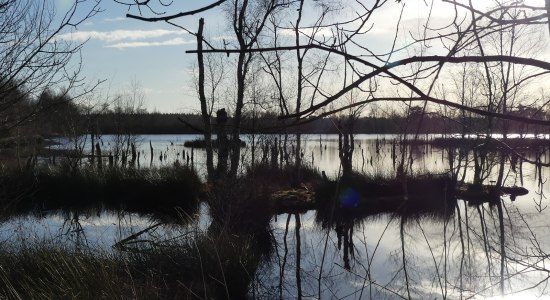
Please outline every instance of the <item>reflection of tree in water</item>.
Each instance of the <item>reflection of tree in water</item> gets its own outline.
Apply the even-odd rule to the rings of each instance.
[[[66,211],[63,224],[60,230],[61,237],[65,237],[75,245],[75,248],[78,252],[84,245],[84,247],[88,246],[88,242],[84,228],[81,223],[80,211]]]
[[[304,230],[303,249],[303,259],[315,265],[302,264],[302,293],[324,298],[334,298],[353,295],[357,298],[445,298],[452,299],[516,294],[539,295],[545,293],[550,273],[545,266],[549,257],[546,250],[548,246],[540,238],[544,232],[544,214],[540,214],[544,207],[539,205],[532,211],[525,202],[526,197],[520,198],[519,204],[511,203],[499,194],[511,190],[506,187],[483,186],[476,201],[453,200],[447,201],[437,200],[448,205],[420,209],[417,201],[413,210],[396,207],[376,210],[372,204],[368,210],[345,210],[345,202],[338,198],[339,193],[322,193],[334,197],[339,201],[325,203],[326,215],[322,207],[317,211],[316,220],[324,229],[320,235],[314,231]],[[467,161],[468,151],[448,151],[459,158],[448,160],[456,181],[473,171],[473,160]],[[478,180],[482,182],[491,178],[495,172],[486,170],[502,168],[501,152],[492,153],[490,158],[483,158]],[[283,278],[284,272],[280,270],[280,296],[296,293],[297,284],[291,282],[289,275]],[[505,172],[509,182],[518,182],[522,174],[520,164],[516,161],[515,170]],[[290,215],[287,221],[284,242],[284,260],[300,253],[292,253],[293,247],[288,247],[286,238],[290,220]],[[537,180],[542,177],[539,166],[535,166]],[[341,191],[351,186],[339,181]],[[390,240],[391,249],[383,249],[380,245],[389,246],[385,240]],[[379,260],[385,261],[383,269],[375,264]],[[482,191],[492,191],[484,201]],[[392,259],[384,258],[388,253]],[[505,168],[513,168],[506,163]],[[382,230],[372,230],[385,226]]]
[[[384,194],[402,187],[403,179],[388,183],[388,188],[375,195],[374,185],[352,173],[346,180],[327,182],[328,189],[322,192],[336,202],[322,202],[316,214],[283,214],[281,227],[273,226],[272,215],[260,215],[262,202],[247,202],[252,194],[263,195],[253,190],[250,195],[230,191],[235,190],[236,183],[228,183],[215,193],[224,203],[217,206],[219,215],[202,235],[182,235],[181,241],[190,241],[191,248],[182,248],[167,241],[163,233],[156,236],[158,245],[148,245],[187,251],[192,249],[204,259],[214,257],[209,266],[220,269],[219,262],[228,262],[223,273],[211,273],[214,278],[222,283],[215,286],[225,293],[224,288],[235,283],[235,295],[253,295],[260,298],[339,298],[352,294],[356,299],[405,298],[446,298],[451,299],[516,293],[522,291],[545,293],[549,272],[545,265],[548,260],[548,245],[542,239],[544,230],[538,222],[544,218],[543,185],[539,181],[545,174],[536,166],[537,183],[539,182],[541,204],[539,208],[527,205],[524,197],[513,203],[497,194],[497,201],[467,202],[448,195],[445,189],[462,176],[430,177],[432,185],[423,184],[418,178],[406,177],[407,197],[402,192],[383,199]],[[70,232],[85,245],[85,238],[81,222],[88,213],[67,213],[65,232]],[[447,151],[463,158],[447,159],[454,174],[471,174],[473,161],[466,162],[464,151]],[[161,210],[149,217],[157,222],[179,226],[176,221],[184,212]],[[238,274],[242,281],[231,283],[224,275]],[[520,181],[512,175],[522,173],[519,160],[509,178]],[[130,214],[123,213],[118,217],[121,222],[132,223]],[[209,246],[213,249],[232,249],[228,252],[206,251]],[[131,208],[138,212],[149,211],[134,204]],[[495,155],[493,168],[499,167],[500,158]],[[366,193],[377,196],[363,203]],[[228,263],[243,262],[247,258],[245,267]],[[177,255],[175,250],[166,254],[171,258]],[[219,236],[224,243],[214,243]],[[189,212],[197,212],[194,205]],[[265,241],[278,241],[275,245]],[[264,258],[271,255],[271,260]]]
[[[338,243],[338,250],[342,250],[343,252],[344,268],[349,271],[350,267],[350,255],[353,259],[353,253],[354,249],[353,244],[353,223],[342,223],[344,224],[339,224],[335,226],[335,231],[337,235]],[[341,249],[343,244],[343,250]]]
[[[533,230],[526,220],[529,220],[518,208],[510,207],[504,203],[490,208],[488,204],[473,208],[458,203],[454,217],[448,220],[416,219],[412,222],[404,222],[400,219],[364,220],[357,226],[337,225],[331,236],[336,236],[332,250],[339,253],[338,260],[343,261],[342,268],[356,280],[365,282],[354,293],[369,295],[374,299],[384,296],[390,298],[409,298],[440,297],[453,299],[462,297],[506,295],[534,289],[535,294],[544,292],[550,272],[544,266],[548,256]],[[391,252],[391,259],[387,260],[386,270],[372,268],[374,255],[380,260],[384,256],[384,252],[376,253],[379,245],[376,240],[389,238],[393,240],[390,236],[382,237],[396,231],[399,237]],[[382,223],[388,221],[388,226],[394,228],[383,232],[381,237],[373,235],[368,228],[370,223]],[[341,283],[336,277],[339,271],[326,269],[322,280],[334,280]],[[345,242],[353,245],[346,249]]]

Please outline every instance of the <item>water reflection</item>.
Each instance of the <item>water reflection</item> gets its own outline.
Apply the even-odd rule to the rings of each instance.
[[[6,243],[23,244],[32,239],[54,238],[79,248],[118,246],[111,251],[130,251],[172,244],[174,240],[193,245],[206,245],[197,253],[217,258],[212,264],[228,261],[223,267],[234,276],[247,279],[233,283],[221,273],[211,274],[220,287],[235,286],[231,294],[267,299],[321,298],[326,299],[484,299],[496,296],[546,297],[550,275],[548,264],[550,244],[546,238],[550,224],[546,201],[548,168],[527,163],[526,159],[544,163],[548,162],[548,151],[544,149],[533,152],[525,151],[523,158],[508,154],[504,154],[506,167],[501,179],[504,186],[523,186],[532,192],[513,201],[499,190],[493,188],[499,180],[503,154],[497,151],[439,148],[424,144],[404,147],[388,136],[355,136],[355,153],[350,160],[351,168],[363,175],[352,175],[343,180],[339,179],[339,141],[337,136],[306,136],[301,144],[305,161],[315,162],[315,167],[326,172],[328,178],[316,191],[317,211],[262,216],[259,226],[252,221],[255,208],[245,212],[229,212],[230,206],[218,205],[219,212],[210,210],[202,203],[186,224],[178,223],[184,213],[166,214],[144,214],[127,205],[124,210],[102,207],[94,209],[75,209],[22,217],[3,223],[1,231]],[[282,138],[274,136],[269,147],[258,147],[260,152],[253,156],[244,148],[245,160],[264,160],[274,165],[284,160],[286,151],[275,146]],[[168,154],[156,163],[170,164],[179,158],[182,152],[179,137],[168,137],[151,146]],[[197,168],[201,169],[203,152],[196,150],[191,155]],[[237,193],[228,196],[227,189],[219,189],[219,199],[245,197]],[[407,153],[401,177],[396,177],[403,152]],[[460,182],[466,182],[483,190],[465,188],[458,193]],[[224,223],[227,213],[236,218],[236,223]],[[229,253],[216,253],[214,249],[230,249]],[[254,255],[245,257],[236,255],[238,251]],[[416,176],[427,172],[432,174],[428,177]],[[286,155],[293,155],[290,149]]]
[[[318,225],[314,212],[298,215],[282,215],[272,222],[271,231],[276,241],[270,263],[253,267],[259,271],[252,280],[255,294],[270,298],[293,298],[300,294],[306,297],[338,298],[346,296],[352,299],[382,299],[413,298],[465,298],[478,295],[483,297],[509,293],[531,288],[521,295],[540,295],[546,286],[536,284],[547,279],[549,273],[544,264],[547,256],[548,242],[541,238],[548,229],[543,216],[537,213],[524,214],[513,202],[505,201],[500,210],[487,204],[471,207],[462,201],[458,201],[452,218],[443,219],[421,218],[410,220],[396,214],[383,214],[347,223],[342,222],[330,228],[324,229]],[[2,224],[3,242],[13,244],[32,245],[34,240],[49,239],[78,247],[108,247],[123,242],[125,246],[116,251],[132,251],[132,247],[149,248],[159,244],[170,245],[170,241],[194,239],[189,233],[197,227],[183,229],[167,224],[159,226],[149,220],[134,214],[104,214],[99,215],[51,215],[47,218],[25,217]],[[202,232],[208,232],[209,222],[203,220]]]
[[[302,283],[302,293],[316,297],[331,298],[348,296],[352,299],[443,298],[479,298],[511,293],[532,297],[544,294],[545,285],[540,285],[548,279],[548,270],[543,266],[546,253],[540,242],[534,242],[547,228],[547,224],[537,230],[527,223],[526,219],[513,204],[504,204],[501,210],[485,205],[473,208],[459,201],[454,218],[446,220],[416,219],[412,222],[405,222],[403,218],[389,215],[352,224],[340,225],[334,229],[321,230],[313,224],[303,227],[301,234],[308,238],[300,242],[310,246],[302,250],[309,254],[301,265]],[[290,298],[297,293],[298,285],[288,282],[281,287],[283,298]],[[286,256],[286,262],[292,262],[292,255],[298,257],[303,254],[290,251]],[[299,242],[291,240],[285,244],[287,249],[294,249]],[[303,215],[304,223],[313,222],[315,215]],[[299,268],[287,264],[286,269]]]

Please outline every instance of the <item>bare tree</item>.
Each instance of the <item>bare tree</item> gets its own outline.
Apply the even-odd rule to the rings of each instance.
[[[137,135],[133,132],[136,125],[139,121],[138,115],[143,113],[145,111],[144,107],[145,93],[138,80],[133,80],[129,85],[126,92],[115,97],[113,101],[113,111],[116,130],[111,148],[116,164],[119,160],[123,166],[128,162],[128,158],[132,155],[132,161],[135,161],[135,150],[139,141]]]
[[[274,82],[281,102],[280,118],[298,124],[350,109],[378,102],[391,106],[397,103],[406,103],[409,108],[420,102],[423,113],[429,106],[443,106],[470,114],[485,116],[490,120],[499,119],[548,126],[548,121],[510,113],[507,107],[518,101],[517,88],[539,79],[550,71],[550,63],[537,58],[538,53],[510,51],[512,44],[506,35],[513,35],[514,39],[525,39],[548,21],[545,5],[535,6],[522,1],[486,3],[448,0],[426,2],[425,19],[421,29],[416,32],[407,27],[403,19],[406,1],[376,1],[372,3],[320,1],[260,1],[256,2],[220,0],[191,11],[160,13],[172,5],[161,2],[147,1],[129,1],[124,4],[138,9],[139,15],[128,13],[128,17],[150,22],[167,22],[175,25],[176,19],[220,8],[230,15],[236,43],[217,47],[205,40],[206,49],[187,51],[191,53],[237,55],[236,72],[236,94],[232,140],[238,139],[242,116],[248,72],[251,63],[261,63]],[[468,64],[479,70],[483,91],[490,102],[486,105],[479,105],[439,93],[448,78],[456,72],[456,66]],[[371,32],[381,27],[379,12],[383,9],[397,9],[401,12],[394,22],[393,42],[383,48],[370,42]],[[435,21],[433,8],[444,4],[447,10],[455,12],[448,19]],[[236,174],[240,153],[239,147],[233,144],[231,158],[231,174]],[[283,78],[294,78],[296,83],[289,85],[296,90],[283,94]],[[358,100],[351,103],[338,102],[354,91]],[[281,37],[289,33],[294,41],[285,43]],[[498,46],[498,51],[490,51],[490,44]],[[255,53],[261,54],[262,59],[252,60]],[[284,52],[295,53],[295,58],[290,55],[282,57]],[[287,69],[280,66],[284,63],[292,67]],[[306,98],[312,99],[307,107]],[[540,107],[544,104],[539,102],[534,105]],[[189,34],[194,31],[184,28]],[[293,104],[289,97],[297,100]],[[387,21],[383,30],[387,30]]]
[[[78,0],[61,16],[56,14],[53,2],[42,0],[38,1],[24,0],[1,0],[0,5],[0,128],[5,131],[18,125],[36,114],[36,109],[31,109],[19,112],[17,116],[13,116],[13,108],[33,97],[37,97],[46,88],[62,86],[64,91],[68,91],[85,86],[80,75],[81,61],[78,56],[83,44],[74,44],[58,39],[59,34],[68,32],[95,15],[100,11],[100,0]],[[74,98],[86,93],[96,85],[94,85],[76,93],[70,98]],[[87,2],[91,3],[84,12]]]

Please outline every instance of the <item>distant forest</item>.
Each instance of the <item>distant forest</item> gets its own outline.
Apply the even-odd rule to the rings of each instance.
[[[201,134],[202,122],[201,116],[197,114],[173,114],[151,113],[123,114],[105,113],[91,116],[88,131],[104,134],[128,133],[135,134]],[[452,119],[433,114],[413,114],[408,117],[402,116],[396,116],[387,118],[362,117],[353,121],[353,133],[361,134],[378,133],[384,134],[413,133],[459,133],[463,131],[463,124],[467,126],[469,132],[486,132],[488,120],[484,118],[470,117],[466,119]],[[338,123],[348,119],[341,119],[337,117],[330,117],[317,119],[298,126],[287,120],[288,127],[284,129],[284,123],[271,113],[255,119],[245,118],[241,125],[241,133],[285,133],[324,134],[338,134]],[[545,128],[541,126],[528,125],[507,120],[508,133],[544,133]],[[505,122],[492,120],[494,132],[500,132],[500,128]],[[231,126],[232,121],[230,117],[228,124]],[[212,124],[215,124],[215,118],[212,118]]]
[[[10,95],[11,99],[22,99],[7,110],[4,118],[0,118],[0,137],[20,135],[65,136],[76,136],[87,133],[108,134],[201,134],[204,123],[201,114],[172,114],[149,112],[135,107],[123,101],[110,107],[106,106],[95,107],[76,104],[67,93],[57,93],[46,89],[36,98],[29,97],[16,87]],[[460,110],[446,111],[447,116],[424,110],[419,106],[411,106],[404,114],[393,113],[384,117],[357,117],[353,115],[332,115],[328,117],[311,119],[303,118],[299,120],[302,125],[296,125],[296,119],[280,120],[276,114],[269,112],[244,113],[239,128],[241,133],[338,134],[340,124],[352,133],[361,134],[379,133],[384,134],[415,133],[487,133],[489,127],[493,133],[503,132],[514,133],[546,133],[547,127],[482,116]],[[519,116],[541,120],[550,120],[550,112],[532,107],[520,105],[508,111],[507,115]],[[235,125],[230,115],[226,125],[228,131],[232,131]],[[216,128],[216,118],[212,116],[210,123]]]
[[[99,113],[75,104],[66,94],[58,95],[46,90],[36,99],[18,103],[17,110],[7,115],[14,118],[19,114],[30,116],[15,129],[6,131],[0,131],[0,136],[7,136],[16,134],[37,134],[45,136],[73,136],[87,133],[110,134],[202,134],[203,122],[200,114],[177,114],[148,112],[143,110],[117,108],[113,109],[103,109]],[[492,128],[492,132],[500,133],[505,124],[507,133],[544,133],[548,128],[511,121],[478,116],[460,111],[453,112],[454,117],[445,116],[431,112],[424,112],[420,106],[410,107],[407,114],[394,114],[384,117],[354,117],[333,115],[329,117],[313,119],[300,119],[301,125],[295,125],[295,119],[280,120],[275,113],[258,113],[254,119],[248,113],[243,118],[240,125],[240,133],[272,133],[335,134],[339,133],[338,125],[342,124],[356,134],[369,134],[373,133],[388,134],[411,133],[486,133],[488,128]],[[523,106],[519,106],[507,114],[546,120],[550,120],[550,115],[547,111]],[[233,126],[233,121],[230,116],[227,125],[229,131]],[[212,116],[210,124],[216,125],[216,119]]]

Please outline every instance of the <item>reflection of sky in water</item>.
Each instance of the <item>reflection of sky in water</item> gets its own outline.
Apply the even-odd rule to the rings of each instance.
[[[77,244],[84,245],[94,248],[110,249],[118,241],[158,223],[145,216],[132,213],[111,212],[105,211],[100,214],[79,214],[77,223],[71,216],[53,212],[43,217],[31,215],[13,218],[0,225],[0,240],[4,245],[9,243],[14,246],[28,246],[45,241],[70,246]],[[192,226],[194,230],[205,230],[210,222],[207,205],[201,205],[198,219],[184,228],[170,225],[159,227],[142,235],[142,239],[157,240],[164,240],[177,235],[182,231],[188,231]]]
[[[402,258],[399,220],[386,217],[360,222],[354,229],[354,256],[351,260],[351,272],[344,271],[343,250],[338,250],[336,235],[333,229],[328,235],[313,225],[314,212],[302,215],[301,245],[302,253],[301,261],[303,294],[317,295],[317,281],[326,240],[327,250],[323,266],[323,283],[322,292],[323,298],[330,299],[349,296],[345,299],[397,299],[401,298],[385,289],[396,291],[402,296],[406,297]],[[442,289],[446,291],[448,298],[453,299],[462,298],[459,290],[459,271],[462,251],[456,215],[448,222],[423,219],[405,225],[404,241],[405,255],[410,283],[410,291],[414,299],[441,299]],[[463,288],[470,291],[462,293],[463,298],[475,296],[474,299],[483,299],[499,293],[500,257],[498,251],[498,226],[487,207],[482,208],[488,227],[487,234],[489,241],[492,280],[487,272],[487,260],[478,224],[480,220],[475,208],[468,207],[470,232],[469,254],[464,259],[464,267]],[[520,214],[513,203],[506,201],[505,205],[510,214],[511,223],[505,220],[506,243],[510,258],[506,264],[511,275],[520,271],[521,275],[512,275],[511,279],[506,281],[506,291],[512,288],[519,290],[535,285],[548,275],[543,272],[527,272],[531,270],[512,261],[533,250],[527,226],[520,221]],[[294,217],[291,217],[287,239],[289,254],[285,276],[288,290],[284,294],[290,298],[296,293],[295,284],[295,276],[296,245]],[[547,236],[549,225],[543,225],[548,217],[547,213],[535,215],[523,215],[533,225],[530,229],[542,239],[542,248],[548,250],[548,245],[543,237]],[[274,225],[274,231],[278,241],[279,253],[283,253],[283,239],[287,215],[280,215]],[[517,294],[514,299],[529,299],[540,296],[540,289],[536,288]],[[275,256],[272,278],[279,275],[278,260]],[[460,201],[461,217],[465,217],[464,205]],[[466,235],[465,220],[462,219],[462,229]],[[442,280],[440,285],[437,276],[438,272]],[[477,297],[473,291],[480,291]],[[496,216],[496,209],[491,212]]]
[[[402,244],[400,232],[400,219],[383,215],[367,219],[355,225],[353,233],[354,255],[350,259],[351,272],[344,269],[343,250],[338,250],[338,241],[334,228],[328,232],[316,226],[314,211],[301,215],[301,269],[303,296],[318,297],[318,278],[322,265],[321,293],[325,299],[343,298],[348,299],[396,299],[407,296],[404,277],[402,247],[404,251],[412,298],[441,299],[443,294],[452,299],[471,297],[475,299],[491,299],[499,293],[500,266],[500,235],[497,209],[484,205],[478,210],[459,201],[460,219],[457,213],[447,222],[425,218],[405,224]],[[548,206],[548,183],[539,190],[537,184],[537,170],[531,164],[523,163],[523,185],[531,192],[512,203],[507,197],[503,200],[505,240],[507,254],[505,291],[518,291],[537,284],[549,274],[544,271],[535,271],[529,264],[545,267],[539,258],[550,252],[550,240],[548,240],[550,207],[538,213],[535,201],[542,200],[542,207]],[[357,135],[353,164],[355,169],[370,174],[395,174],[391,153],[390,136]],[[115,241],[150,225],[150,221],[134,216],[126,216],[120,223],[116,214],[81,219],[89,243],[109,247]],[[0,236],[4,242],[21,241],[25,239],[64,239],[59,237],[64,220],[58,216],[37,220],[30,217],[8,221],[0,227]],[[305,161],[332,177],[339,172],[338,135],[307,135],[303,144]],[[182,151],[190,155],[190,149],[182,147],[184,142],[199,137],[180,135],[139,136],[142,164],[149,159],[149,140],[157,153],[165,152],[168,158],[161,163],[156,153],[152,165],[172,164],[177,158],[181,161]],[[264,288],[278,295],[279,272],[283,254],[287,215],[280,215],[272,221],[273,232],[277,242],[277,249],[271,263],[258,275],[268,283]],[[448,170],[447,152],[420,145],[412,150],[414,172],[444,172]],[[296,243],[295,220],[293,215],[290,220],[286,239],[288,254],[284,275],[284,298],[293,298],[296,293]],[[503,299],[549,298],[545,293],[545,283],[537,287]],[[359,198],[353,190],[345,190],[340,196],[341,204],[352,209]],[[506,171],[506,185],[521,185],[519,171]],[[204,173],[204,150],[194,150],[195,164],[199,171]],[[472,180],[473,167],[471,161],[465,180]],[[111,137],[103,136],[103,149],[108,149]],[[259,142],[273,141],[275,136],[260,136]],[[250,148],[243,149],[245,161],[250,162]],[[541,170],[543,183],[548,177],[548,167]],[[162,227],[156,234],[170,234],[168,229]],[[463,293],[459,292],[461,264]],[[497,179],[495,171],[485,182]],[[548,152],[544,152],[542,162],[548,161]],[[530,160],[535,158],[532,153],[527,153]],[[207,221],[203,221],[202,229],[207,227]],[[376,147],[376,138],[380,141],[380,146]],[[246,135],[245,140],[250,143],[250,137]],[[258,152],[256,159],[262,158]]]
[[[194,165],[197,170],[204,174],[206,170],[205,161],[205,151],[201,149],[192,149],[183,146],[185,142],[201,138],[201,135],[140,135],[135,137],[137,149],[140,153],[140,165],[146,167],[150,166],[150,141],[153,147],[153,166],[172,165],[176,160],[185,165],[187,156],[194,157]],[[395,175],[395,169],[391,154],[392,150],[391,140],[401,137],[397,135],[367,134],[357,134],[355,138],[355,150],[353,156],[353,168],[358,171],[369,174]],[[321,135],[302,135],[302,142],[304,162],[309,164],[320,171],[324,171],[330,176],[336,176],[340,170],[338,152],[338,135],[329,134]],[[446,151],[428,146],[417,146],[411,148],[413,171],[419,173],[428,172],[442,173],[448,171],[448,160]],[[255,158],[257,162],[263,157],[261,146],[283,138],[279,135],[259,135],[254,137],[257,146]],[[101,145],[103,155],[107,155],[113,151],[116,138],[112,135],[102,135],[99,141]],[[523,173],[526,187],[531,190],[530,185],[534,185],[535,169],[530,164],[524,163]],[[519,185],[519,174],[510,171],[507,175],[507,183]],[[251,163],[251,147],[241,148],[245,165]],[[89,150],[91,146],[90,136],[80,138],[79,143],[85,150]],[[62,144],[53,148],[73,147],[74,142],[66,139],[57,139]],[[295,136],[289,136],[288,145],[290,156],[295,142]],[[252,135],[243,135],[242,139],[250,146],[252,142]],[[419,135],[420,139],[441,137],[441,135]],[[548,150],[542,157],[543,162],[550,161]],[[534,153],[525,153],[528,158],[534,160]],[[543,168],[543,177],[548,176],[548,168]],[[495,171],[488,180],[496,180]],[[466,179],[472,179],[472,172],[468,172]],[[396,148],[398,158],[400,157],[399,144]],[[472,169],[474,162],[470,161],[469,165]],[[162,152],[163,157],[162,162],[159,158]],[[378,139],[379,147],[375,146]],[[218,158],[214,154],[214,159]],[[182,158],[185,153],[185,159]]]
[[[89,246],[96,247],[108,248],[121,238],[134,233],[145,228],[151,224],[149,221],[130,214],[123,216],[112,213],[103,213],[100,217],[94,216],[80,216],[78,221],[83,231],[78,231],[77,224],[71,222],[71,220],[65,220],[59,213],[44,217],[25,216],[16,218],[2,224],[0,231],[0,237],[4,243],[8,242],[15,245],[19,244],[23,246],[50,240],[56,243],[66,243],[69,245],[79,239],[79,242],[86,242]]]

